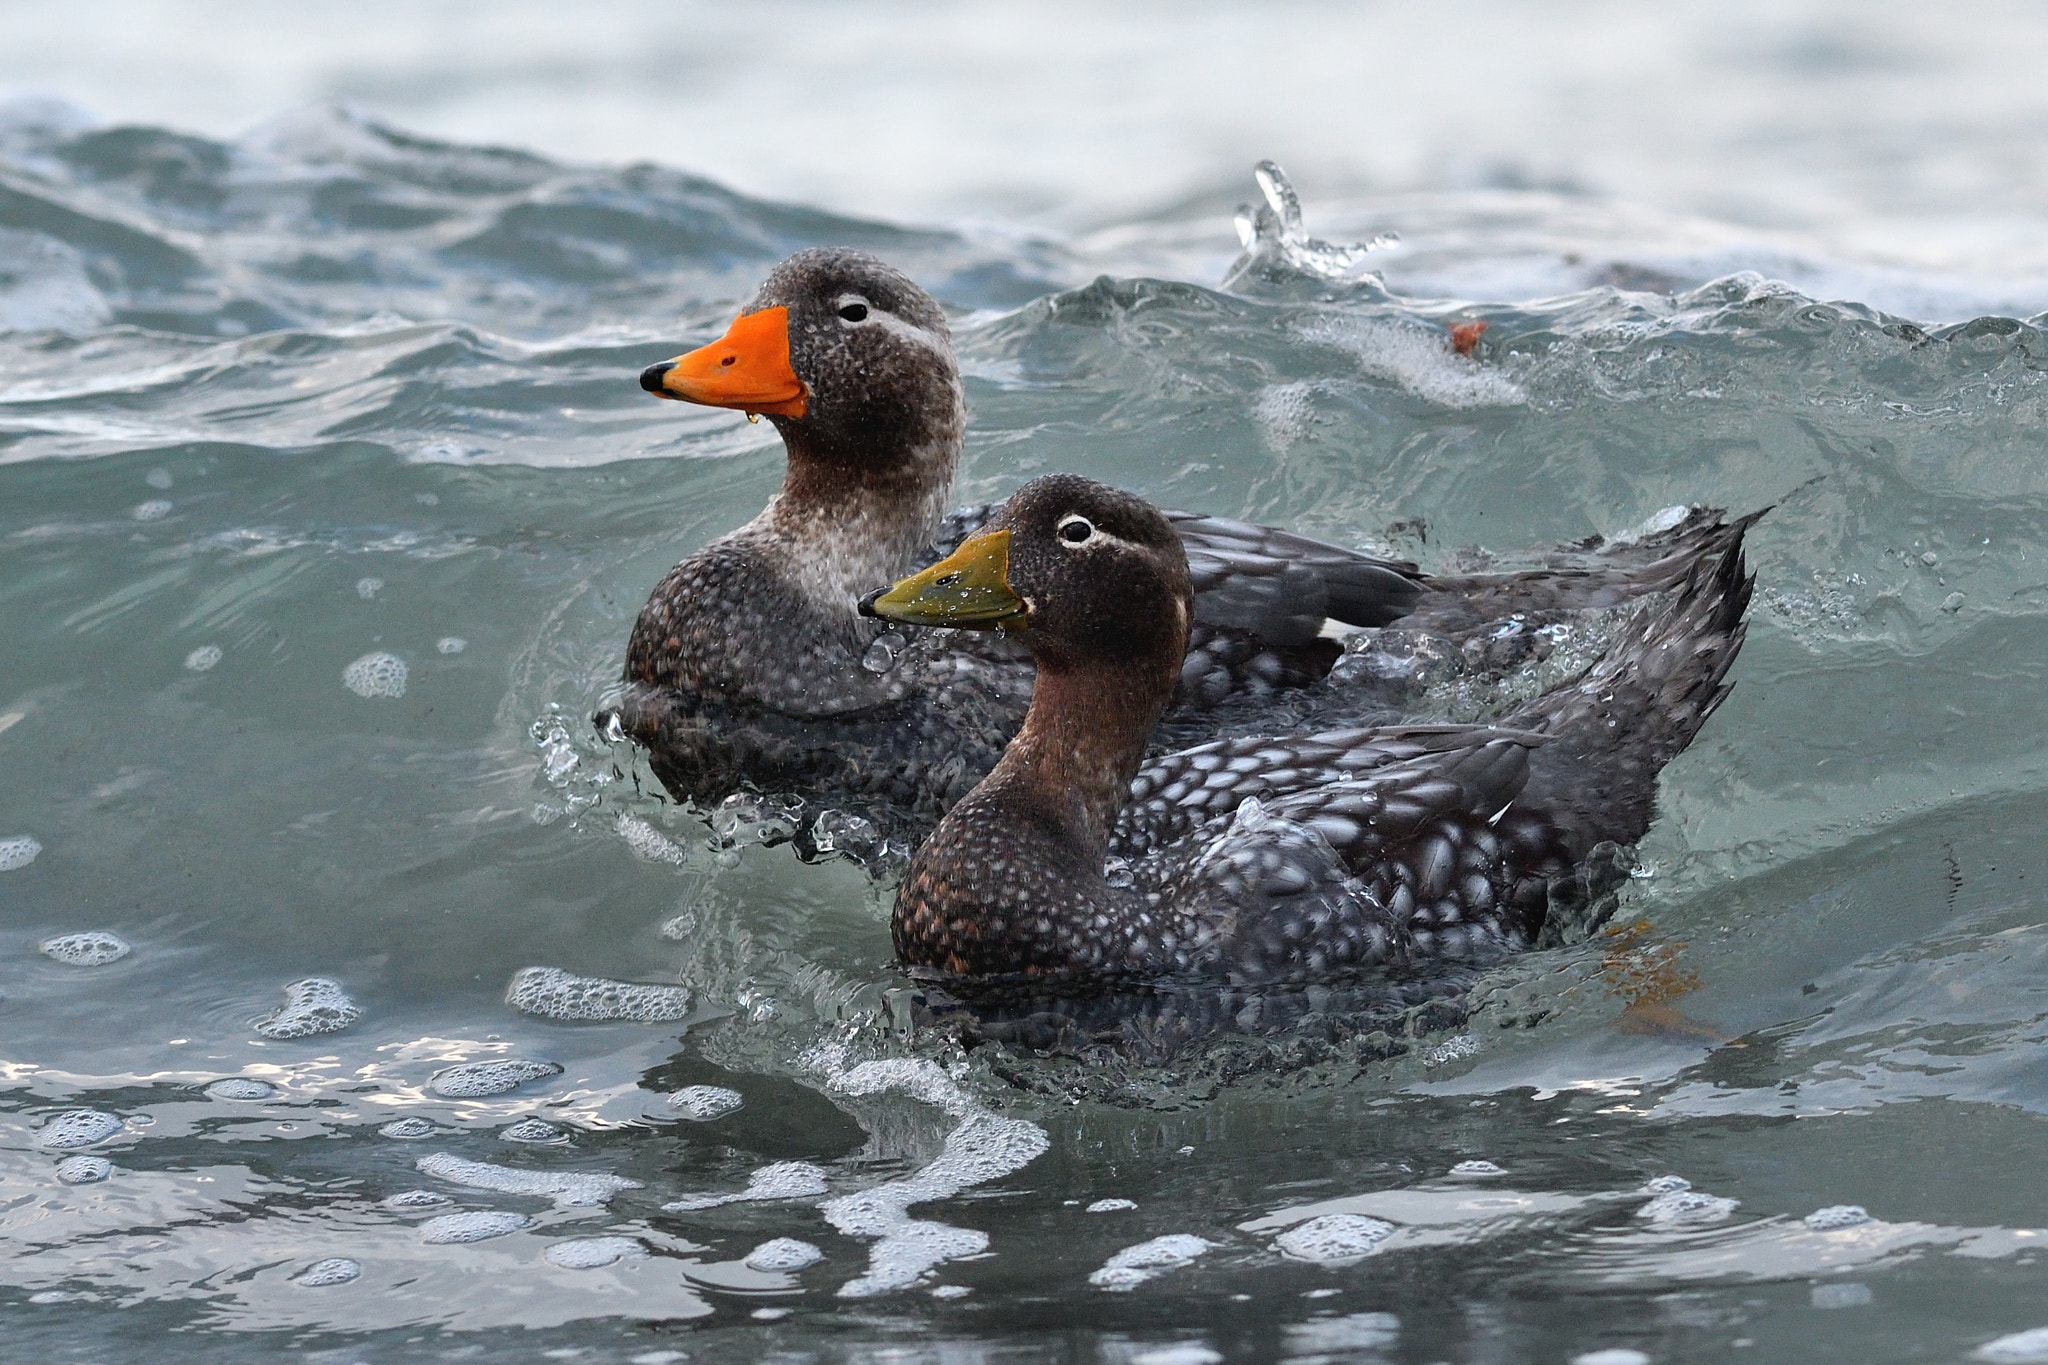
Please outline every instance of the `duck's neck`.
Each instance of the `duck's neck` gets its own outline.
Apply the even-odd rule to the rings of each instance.
[[[893,452],[886,466],[821,458],[807,447],[800,433],[785,429],[789,465],[783,486],[753,525],[791,549],[790,573],[816,603],[851,616],[858,595],[901,575],[933,539],[949,498],[961,443],[957,424],[927,433],[919,444]]]
[[[1177,681],[1178,664],[1161,661],[1129,661],[1119,664],[1056,669],[1040,665],[1027,718],[983,787],[1011,802],[1028,805],[1057,822],[1088,867],[1100,868],[1107,851],[1110,831],[1125,802],[1149,740]]]

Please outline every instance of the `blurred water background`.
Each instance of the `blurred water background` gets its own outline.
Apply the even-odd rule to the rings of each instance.
[[[211,3],[12,4],[0,16],[0,1359],[414,1360],[1574,1360],[2048,1360],[2047,780],[2042,687],[2048,656],[2048,11],[2028,4],[1013,6],[369,4],[317,15]],[[766,811],[682,812],[586,723],[648,587],[679,556],[754,513],[781,477],[771,428],[641,394],[637,370],[715,335],[774,260],[824,241],[866,246],[914,273],[952,312],[972,413],[961,503],[1066,467],[1187,507],[1272,521],[1425,561],[1618,532],[1675,503],[1777,507],[1751,538],[1758,602],[1734,697],[1664,780],[1664,817],[1607,932],[1492,972],[1462,1009],[1416,1016],[1399,1039],[1310,1031],[1153,1065],[1089,1067],[912,1035],[885,928],[890,888],[847,859],[799,864]],[[1292,172],[1315,238],[1400,237],[1352,269],[1277,237],[1226,289],[1254,160]],[[1446,346],[1446,322],[1489,323],[1472,359]]]

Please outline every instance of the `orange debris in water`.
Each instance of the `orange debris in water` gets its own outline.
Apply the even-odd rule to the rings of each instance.
[[[1481,336],[1487,329],[1489,325],[1486,321],[1471,321],[1452,325],[1450,331],[1452,350],[1461,355],[1471,355]]]

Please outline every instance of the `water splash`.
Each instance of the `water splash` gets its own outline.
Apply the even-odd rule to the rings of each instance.
[[[1252,280],[1308,277],[1327,280],[1345,279],[1372,252],[1397,244],[1399,236],[1389,231],[1359,243],[1332,243],[1307,236],[1298,194],[1280,166],[1272,160],[1261,160],[1252,171],[1264,201],[1257,207],[1244,203],[1236,210],[1234,222],[1243,251],[1226,272],[1222,285],[1229,290]],[[1360,276],[1376,285],[1383,283],[1376,274]]]

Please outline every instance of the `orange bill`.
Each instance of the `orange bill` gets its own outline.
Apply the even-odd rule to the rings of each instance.
[[[756,413],[793,417],[805,415],[808,392],[789,364],[788,308],[779,306],[738,317],[723,337],[713,343],[648,369],[641,375],[641,387],[659,396]]]

